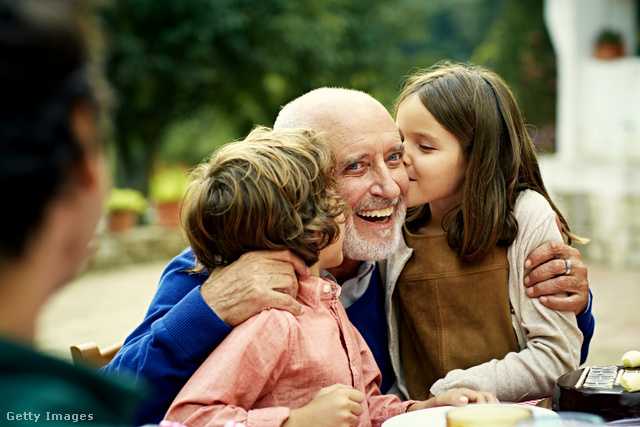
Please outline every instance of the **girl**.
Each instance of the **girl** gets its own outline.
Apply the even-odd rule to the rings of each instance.
[[[461,405],[468,401],[497,402],[493,396],[468,390],[457,390],[424,402],[400,401],[397,396],[380,394],[380,372],[369,348],[349,320],[339,298],[341,289],[336,283],[319,277],[320,269],[338,266],[343,262],[342,248],[344,217],[348,205],[333,190],[333,160],[328,147],[309,132],[296,130],[271,131],[259,127],[245,140],[224,147],[198,169],[183,205],[183,226],[198,262],[207,269],[223,268],[251,250],[290,250],[302,258],[310,267],[311,277],[300,279],[297,300],[305,309],[301,317],[282,310],[266,310],[235,327],[230,334],[203,363],[180,392],[169,409],[165,419],[193,426],[221,426],[230,420],[244,422],[249,426],[296,426],[331,427],[380,425],[389,417],[412,410],[438,405]]]
[[[578,367],[582,337],[573,312],[548,310],[537,299],[526,297],[523,279],[527,272],[522,268],[526,255],[542,243],[566,237],[567,241],[583,241],[571,232],[565,219],[551,200],[542,180],[535,149],[513,95],[502,79],[494,73],[481,67],[444,62],[409,78],[396,103],[396,120],[405,148],[405,163],[410,181],[408,200],[409,210],[404,230],[406,245],[388,263],[387,279],[400,307],[399,337],[401,349],[393,357],[401,388],[413,398],[421,399],[460,387],[492,391],[500,400],[519,401],[550,396],[557,377]]]

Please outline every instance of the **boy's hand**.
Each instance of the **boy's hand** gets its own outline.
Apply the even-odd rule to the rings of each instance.
[[[359,423],[359,415],[363,413],[363,408],[361,404],[365,398],[364,394],[352,387],[340,384],[334,384],[334,385],[321,389],[310,403],[301,408],[292,410],[288,419],[283,423],[282,427],[356,427]]]
[[[469,403],[488,404],[497,404],[501,402],[492,394],[487,392],[480,392],[464,388],[457,389],[447,392],[424,401],[418,402],[408,408],[408,412],[415,410],[441,406],[446,406],[450,405],[455,406],[464,406]]]

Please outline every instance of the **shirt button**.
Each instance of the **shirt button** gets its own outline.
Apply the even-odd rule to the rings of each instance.
[[[331,288],[332,287],[328,284],[325,284],[323,287],[323,292],[326,293],[330,292]]]

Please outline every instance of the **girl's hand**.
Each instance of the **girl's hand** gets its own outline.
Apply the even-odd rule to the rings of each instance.
[[[359,415],[363,413],[363,408],[361,404],[365,398],[364,394],[352,387],[340,384],[334,384],[334,385],[321,389],[310,403],[301,408],[292,410],[288,419],[283,423],[282,427],[356,427],[359,423]]]
[[[415,410],[447,405],[458,406],[464,406],[469,403],[488,404],[497,404],[501,402],[492,394],[487,392],[480,392],[464,388],[459,389],[453,390],[420,402],[414,404],[408,408],[408,412]]]

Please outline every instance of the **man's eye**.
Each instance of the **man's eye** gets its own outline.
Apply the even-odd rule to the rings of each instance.
[[[402,154],[400,153],[395,153],[389,156],[389,161],[394,162],[402,159]]]
[[[362,168],[362,164],[359,162],[358,163],[354,163],[347,166],[347,169],[352,170],[357,170]]]

